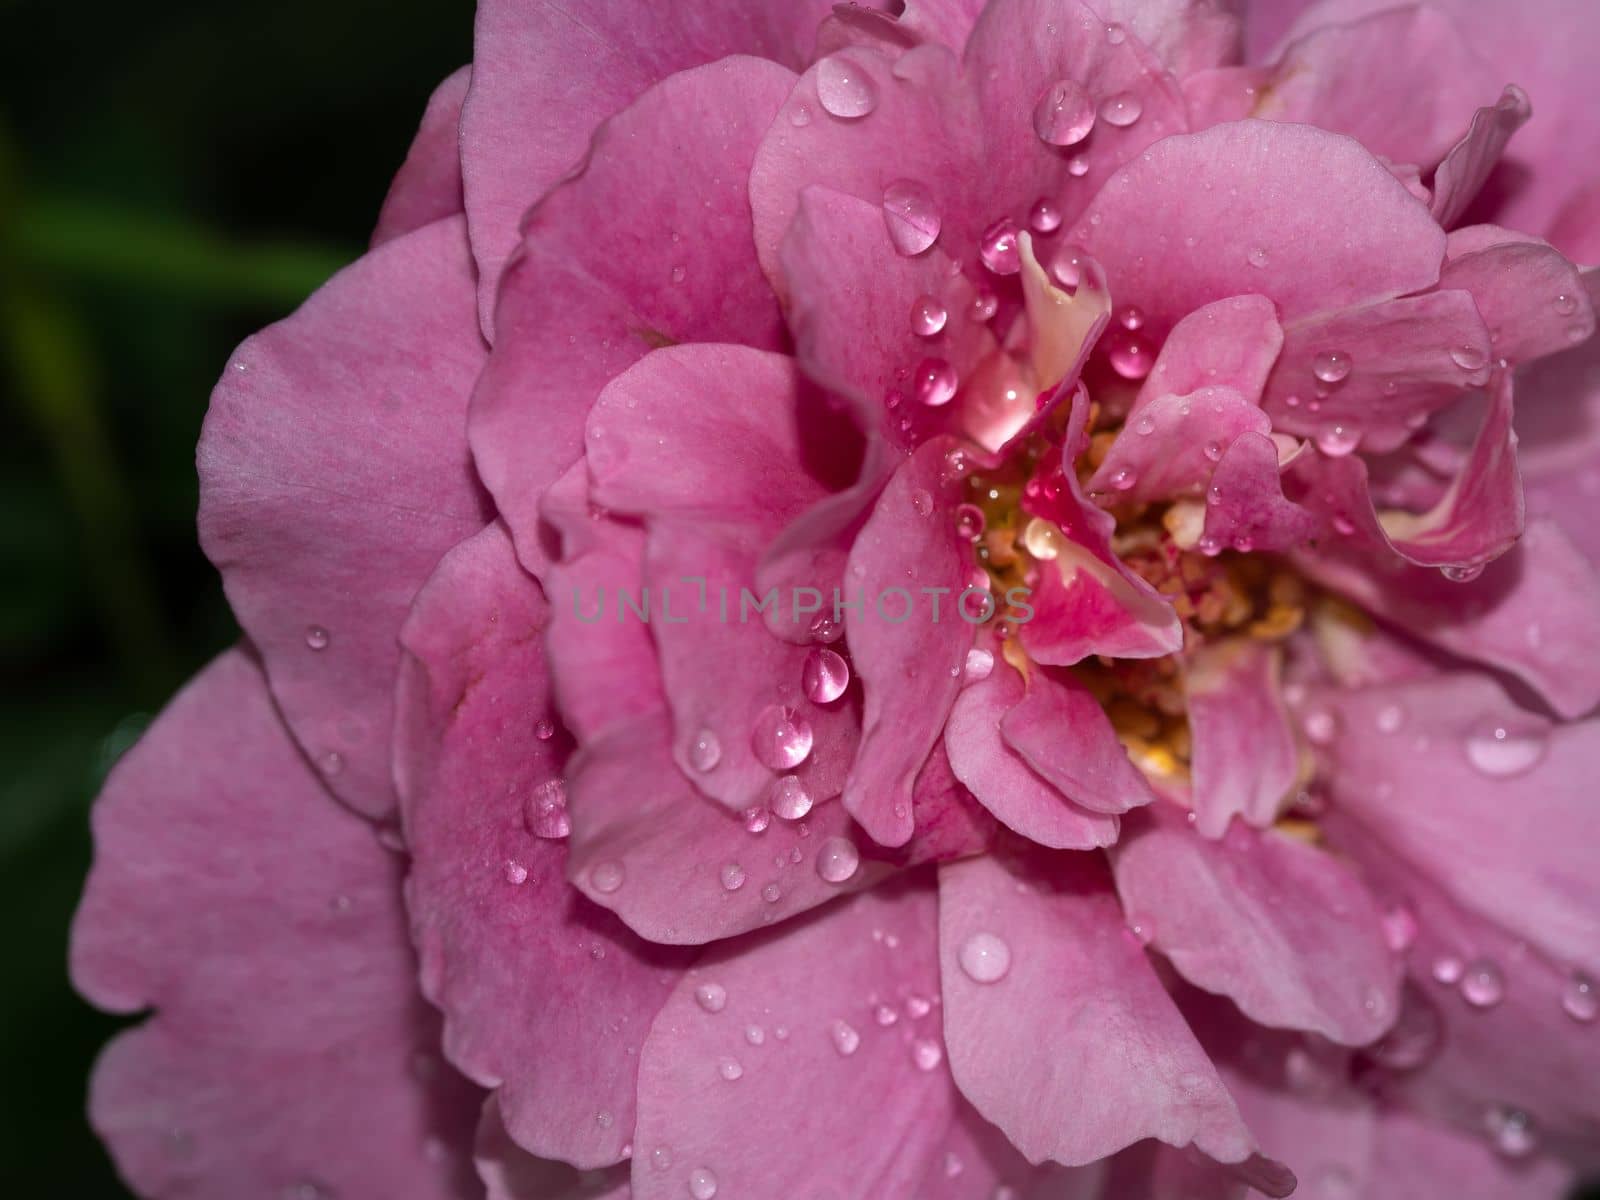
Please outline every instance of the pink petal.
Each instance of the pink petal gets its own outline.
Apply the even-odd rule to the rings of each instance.
[[[399,895],[400,860],[380,846],[370,825],[340,808],[319,784],[275,714],[261,671],[246,651],[222,655],[185,688],[113,772],[94,812],[97,859],[74,924],[70,964],[75,985],[98,1006],[126,1014],[153,1007],[158,1013],[114,1040],[102,1053],[90,1084],[89,1116],[131,1186],[146,1195],[277,1195],[308,1186],[360,1200],[398,1195],[445,1198],[468,1194],[468,1152],[478,1096],[437,1059],[438,1019],[417,994]]]
[[[1550,245],[1538,240],[1507,236],[1505,240],[1492,240],[1500,231],[1488,226],[1451,233],[1452,252],[1441,277],[1441,286],[1468,290],[1489,329],[1493,356],[1517,364],[1566,350],[1589,339],[1595,331],[1595,315],[1578,269]],[[1460,253],[1455,249],[1457,241],[1473,247]]]
[[[389,772],[392,684],[398,658],[396,636],[413,595],[442,553],[483,526],[487,508],[465,448],[465,402],[485,356],[471,313],[471,275],[461,220],[436,223],[387,243],[338,274],[290,317],[243,342],[214,392],[197,454],[201,482],[200,533],[206,552],[220,570],[233,612],[263,657],[274,695],[297,739],[340,797],[367,814],[385,815],[394,804]]]
[[[794,81],[788,70],[755,59],[735,58],[676,75],[653,87],[602,127],[580,174],[551,191],[527,217],[521,251],[508,261],[500,294],[495,351],[473,399],[471,435],[477,465],[525,554],[535,540],[539,496],[582,452],[584,419],[605,384],[657,346],[673,341],[728,341],[775,349],[782,338],[780,314],[754,260],[744,183],[758,140]],[[486,6],[480,27],[509,19],[501,4]],[[636,4],[607,9],[607,19]]]
[[[484,327],[490,329],[502,269],[514,251],[523,214],[582,159],[595,128],[669,75],[732,55],[758,54],[798,67],[808,59],[815,30],[831,6],[823,0],[754,5],[720,0],[684,12],[641,0],[586,7],[580,16],[552,0],[488,0],[476,15],[473,82],[463,115],[461,135],[463,171],[474,255],[478,262]],[[717,129],[747,113],[745,98],[730,96],[713,113]],[[640,142],[637,151],[667,153],[666,143]],[[529,120],[537,120],[537,136],[530,136]],[[686,125],[675,132],[679,138],[693,131]],[[656,173],[642,171],[637,178],[649,180]]]
[[[738,946],[711,952],[680,985],[661,1013],[641,1054],[639,1119],[632,1181],[635,1200],[680,1200],[698,1180],[713,1179],[718,1196],[907,1196],[929,1168],[957,1101],[943,1057],[938,1018],[926,1009],[938,988],[936,900],[930,887],[920,884],[870,892]],[[719,1002],[714,1009],[704,998],[712,988]]]
[[[1218,4],[1210,0],[1092,0],[1090,7],[1106,21],[1118,23],[1148,46],[1178,75],[1237,61],[1241,50],[1240,39],[1244,22],[1226,3]]]
[[[1285,326],[1284,348],[1260,401],[1278,430],[1330,444],[1357,438],[1365,451],[1390,451],[1410,437],[1421,418],[1460,399],[1469,389],[1482,386],[1488,379],[1495,350],[1471,294],[1458,288],[1327,312]],[[1328,385],[1317,372],[1326,372],[1332,356],[1342,356],[1347,374]]]
[[[1069,673],[1036,667],[1027,675],[1025,693],[1000,721],[1002,739],[1042,778],[1079,807],[1098,813],[1116,815],[1151,802],[1155,797],[1143,775],[1134,767],[1098,699]]]
[[[629,1200],[628,1166],[622,1165],[606,1170],[579,1171],[565,1162],[539,1158],[520,1148],[506,1132],[495,1096],[491,1095],[485,1102],[474,1149],[476,1167],[486,1190],[485,1200]]]
[[[1229,388],[1251,403],[1257,402],[1284,341],[1272,302],[1260,295],[1240,295],[1210,303],[1182,317],[1167,336],[1149,375],[1141,387],[1133,412],[1138,413],[1148,404],[1164,396],[1187,396],[1207,387]]]
[[[477,1083],[498,1089],[499,1107],[514,1140],[533,1153],[591,1168],[619,1161],[631,1136],[638,1044],[687,960],[643,946],[615,918],[569,892],[563,839],[535,836],[538,797],[553,790],[564,796],[563,772],[571,740],[556,726],[541,645],[550,610],[536,583],[518,567],[507,530],[495,524],[447,555],[418,596],[401,637],[407,652],[398,687],[397,765],[413,867],[406,886],[424,993],[446,1014],[445,1047],[452,1062]]]
[[[1442,228],[1450,228],[1457,224],[1498,163],[1514,133],[1526,123],[1533,112],[1527,94],[1512,83],[1507,86],[1496,104],[1476,109],[1467,131],[1445,156],[1435,172],[1434,189],[1430,210]]]
[[[1385,1033],[1397,1013],[1401,964],[1387,946],[1380,911],[1354,871],[1321,850],[1272,831],[1258,832],[1236,821],[1219,840],[1192,832],[1177,805],[1159,804],[1124,823],[1125,834],[1111,854],[1117,886],[1129,922],[1192,984],[1232,999],[1247,1017],[1260,1025],[1313,1032],[1345,1045],[1363,1045]]]
[[[1009,663],[997,658],[990,676],[965,687],[958,696],[944,731],[945,748],[956,776],[969,787],[980,802],[1004,824],[1035,843],[1061,849],[1091,849],[1113,843],[1118,835],[1117,816],[1091,812],[1072,803],[1038,774],[1000,735],[1001,719],[1020,703],[1025,690],[1022,677]]]
[[[973,25],[985,6],[986,0],[905,0],[899,23],[930,40],[938,41],[955,50],[959,50],[965,43]]]
[[[1484,1137],[1463,1135],[1398,1109],[1385,1110],[1378,1124],[1376,1155],[1369,1200],[1411,1200],[1432,1191],[1455,1200],[1542,1200],[1567,1194],[1575,1181],[1570,1166],[1544,1157],[1531,1163],[1512,1162],[1496,1152]]]
[[[462,107],[471,77],[470,64],[455,71],[439,84],[429,99],[417,133],[383,203],[371,241],[372,247],[463,211],[463,203],[458,134]]]
[[[1164,333],[1182,315],[1230,295],[1261,294],[1274,301],[1283,322],[1419,290],[1436,282],[1445,238],[1421,204],[1378,161],[1349,139],[1307,126],[1243,120],[1163,140],[1123,168],[1100,193],[1067,237],[1102,262],[1118,304],[1134,304],[1146,312],[1151,330]],[[1167,251],[1153,243],[1151,230],[1159,230],[1169,239]]]
[[[1202,495],[1224,450],[1246,433],[1263,435],[1271,431],[1272,421],[1254,402],[1227,386],[1205,387],[1184,395],[1166,394],[1137,405],[1087,485],[1088,491],[1110,495],[1122,504]],[[1276,475],[1276,455],[1274,450],[1273,469]]]
[[[1206,546],[1272,552],[1297,548],[1320,531],[1324,522],[1313,512],[1283,497],[1278,448],[1271,439],[1251,431],[1238,437],[1225,451],[1212,474],[1208,489],[1201,543]]]
[[[1106,1163],[1101,1162],[1070,1169],[1054,1163],[1032,1165],[1021,1155],[1000,1130],[986,1120],[958,1093],[954,1113],[939,1151],[933,1155],[925,1175],[910,1194],[920,1200],[971,1200],[975,1197],[1021,1200],[1108,1200]]]
[[[956,695],[965,654],[973,642],[974,626],[953,610],[975,567],[969,542],[960,537],[950,516],[959,500],[959,484],[949,473],[944,459],[954,443],[939,438],[925,444],[895,471],[857,538],[845,576],[846,600],[861,602],[846,613],[847,638],[865,697],[861,744],[844,793],[844,805],[874,839],[886,846],[904,845],[914,830],[911,802],[912,783],[937,738]],[[937,619],[932,603],[943,600]]]
[[[1184,675],[1192,742],[1193,796],[1198,830],[1209,838],[1221,837],[1235,813],[1262,829],[1274,823],[1297,781],[1300,753],[1280,694],[1281,656],[1276,647],[1248,638],[1232,638],[1200,646],[1190,655]]]
[[[1241,1173],[1270,1195],[1286,1195],[1294,1186],[1287,1170],[1259,1156],[1230,1096],[1124,923],[1104,870],[1086,856],[1038,855],[1036,867],[991,856],[945,865],[940,869],[940,946],[946,1034],[952,1071],[964,1095],[1033,1162],[1089,1163],[1150,1136],[1177,1147],[1192,1145],[1219,1162],[1239,1164]],[[978,982],[994,975],[1001,952],[1009,965],[993,982]]]
[[[1590,180],[1571,195],[1558,214],[1547,235],[1551,243],[1575,260],[1591,267],[1600,262],[1600,180]]]

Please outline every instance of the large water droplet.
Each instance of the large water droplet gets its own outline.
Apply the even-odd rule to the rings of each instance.
[[[856,874],[859,866],[859,853],[854,844],[847,838],[836,836],[826,840],[819,849],[816,860],[816,872],[826,883],[840,884],[846,882]]]
[[[1322,383],[1331,385],[1338,384],[1348,377],[1352,363],[1349,355],[1341,351],[1331,350],[1317,354],[1313,362],[1313,375]]]
[[[1034,108],[1032,117],[1034,130],[1041,141],[1054,146],[1070,146],[1082,141],[1092,129],[1095,121],[1095,111],[1091,97],[1079,83],[1070,79],[1061,79],[1050,85],[1040,96]]]
[[[860,1035],[849,1023],[841,1019],[837,1019],[829,1023],[827,1033],[837,1053],[847,1057],[855,1053],[860,1044]]]
[[[938,358],[928,358],[920,363],[915,374],[916,391],[919,402],[928,407],[939,407],[948,403],[955,395],[959,385],[959,378],[955,368],[945,360]]]
[[[690,744],[688,756],[691,767],[700,772],[707,772],[715,768],[720,760],[721,752],[720,742],[715,733],[709,729],[702,729]]]
[[[968,937],[961,946],[958,953],[958,961],[964,973],[975,982],[982,984],[990,984],[998,981],[1006,975],[1009,969],[1011,958],[1009,946],[1002,938],[990,932],[979,932]]]
[[[913,332],[922,337],[932,337],[944,330],[948,317],[947,309],[937,297],[929,294],[922,294],[914,301],[910,314],[910,323]]]
[[[813,798],[803,782],[795,775],[782,775],[773,781],[769,794],[770,808],[781,818],[788,821],[798,820],[808,814],[813,805]]]
[[[1030,227],[1037,233],[1047,235],[1059,228],[1062,222],[1062,214],[1060,208],[1049,199],[1041,197],[1030,209],[1029,218]]]
[[[743,1072],[742,1064],[736,1059],[730,1057],[721,1059],[718,1064],[718,1072],[722,1079],[731,1082],[742,1078]]]
[[[504,874],[507,882],[515,886],[520,886],[527,881],[529,873],[524,865],[514,860],[509,860],[505,863]]]
[[[541,741],[549,741],[555,734],[555,723],[548,718],[541,718],[535,725],[535,736]]]
[[[847,688],[851,677],[849,665],[841,655],[830,649],[818,647],[812,650],[806,658],[802,671],[802,685],[806,695],[813,703],[828,704],[842,696]]]
[[[770,705],[757,715],[752,729],[751,746],[757,759],[773,770],[789,770],[799,765],[811,752],[813,741],[813,730],[808,720],[780,705]]]
[[[718,1182],[714,1173],[707,1167],[697,1167],[688,1176],[688,1189],[693,1200],[713,1200],[718,1191]]]
[[[726,989],[722,985],[712,982],[699,984],[695,989],[694,994],[697,1004],[705,1011],[711,1013],[717,1013],[722,1011],[726,1005],[727,997]]]
[[[723,888],[730,892],[740,890],[746,881],[746,874],[742,866],[737,863],[727,863],[721,868],[719,875]]]
[[[1568,979],[1562,992],[1562,1005],[1567,1014],[1580,1023],[1592,1023],[1600,1013],[1600,992],[1592,978],[1581,972],[1574,972]]]
[[[878,96],[877,84],[859,64],[845,54],[835,54],[818,63],[816,79],[818,98],[824,110],[836,117],[854,119],[867,115],[876,107]]]
[[[1107,357],[1116,373],[1126,379],[1136,381],[1141,380],[1148,376],[1153,365],[1154,355],[1150,342],[1139,333],[1129,330],[1114,331],[1107,339]]]
[[[324,627],[317,625],[312,625],[307,627],[305,634],[306,645],[312,650],[317,651],[325,649],[329,643],[329,634]]]
[[[570,823],[567,811],[567,796],[564,781],[557,776],[538,785],[532,791],[524,807],[524,821],[529,832],[538,837],[548,839],[560,839],[568,836],[570,832]]]
[[[1009,218],[1000,218],[983,231],[980,242],[980,256],[987,269],[999,275],[1011,275],[1020,272],[1021,264],[1017,225]]]
[[[1477,372],[1487,365],[1488,355],[1481,349],[1471,344],[1463,344],[1450,350],[1450,357],[1456,366],[1465,371],[1472,372]]]
[[[1459,988],[1462,996],[1472,1006],[1478,1008],[1493,1007],[1503,999],[1505,983],[1503,974],[1498,966],[1490,960],[1479,958],[1467,965],[1460,979]]]
[[[1123,128],[1133,125],[1142,115],[1142,102],[1136,94],[1131,92],[1123,92],[1111,96],[1102,101],[1099,110],[1099,118],[1114,127]]]
[[[769,809],[761,805],[754,805],[744,810],[742,815],[746,831],[752,834],[761,834],[769,827],[771,814]]]
[[[890,183],[885,189],[883,201],[884,218],[891,241],[898,253],[910,258],[927,250],[937,239],[942,223],[929,190],[914,180],[902,179]]]
[[[1482,576],[1486,563],[1472,563],[1470,564],[1451,564],[1440,567],[1441,575],[1450,582],[1459,583],[1470,583]]]
[[[1315,441],[1318,448],[1324,454],[1330,457],[1345,457],[1358,448],[1361,438],[1361,432],[1353,426],[1336,423],[1325,427],[1316,434]]]
[[[606,860],[594,866],[590,872],[590,882],[594,890],[602,894],[615,893],[622,885],[625,878],[625,870],[621,862],[614,860]]]
[[[1547,730],[1543,723],[1532,717],[1489,721],[1473,730],[1466,739],[1465,752],[1470,763],[1483,774],[1495,777],[1511,777],[1528,771],[1543,758],[1547,742]]]

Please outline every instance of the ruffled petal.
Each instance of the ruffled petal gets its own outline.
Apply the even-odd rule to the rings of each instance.
[[[495,1095],[491,1095],[485,1102],[474,1149],[474,1160],[485,1190],[485,1200],[629,1200],[629,1171],[625,1165],[603,1170],[579,1171],[566,1163],[534,1156],[519,1147],[506,1131]]]
[[[1441,276],[1440,286],[1469,291],[1489,331],[1493,356],[1517,365],[1588,341],[1595,331],[1595,315],[1578,269],[1548,243],[1488,227],[1475,227],[1452,232],[1450,257]]]
[[[274,694],[294,735],[341,798],[368,815],[385,815],[395,806],[389,766],[393,681],[399,654],[396,638],[412,597],[443,552],[484,525],[488,508],[465,447],[465,404],[485,355],[471,312],[471,269],[461,220],[453,218],[388,242],[334,277],[290,317],[243,342],[214,392],[197,453],[201,486],[199,522],[202,545],[220,571],[232,609],[265,663]]]
[[[1192,744],[1193,798],[1197,827],[1206,837],[1220,837],[1235,814],[1256,827],[1269,827],[1289,799],[1299,773],[1298,748],[1281,695],[1280,683],[1282,655],[1275,646],[1246,637],[1200,645],[1186,660],[1184,685]]]
[[[1245,433],[1264,435],[1271,431],[1271,420],[1255,403],[1229,387],[1204,387],[1184,395],[1165,395],[1137,405],[1086,486],[1090,492],[1107,494],[1121,503],[1139,503],[1203,494],[1223,452]],[[1276,455],[1273,451],[1273,468],[1276,475]]]
[[[364,1200],[402,1195],[441,1200],[472,1195],[469,1154],[479,1095],[437,1059],[438,1019],[417,993],[399,894],[400,860],[380,845],[371,826],[339,807],[319,784],[277,717],[258,664],[243,650],[222,655],[182,691],[112,774],[94,813],[97,858],[74,924],[70,965],[76,987],[97,1005],[120,1013],[155,1007],[156,1014],[112,1042],[101,1055],[90,1084],[89,1116],[131,1186],[146,1195],[283,1195],[309,1190]]]
[[[1223,454],[1210,478],[1200,544],[1204,548],[1234,548],[1242,551],[1281,552],[1301,546],[1320,531],[1325,523],[1314,512],[1284,498],[1278,448],[1274,441],[1257,433],[1244,433]]]
[[[1496,104],[1477,108],[1465,134],[1448,152],[1435,171],[1430,211],[1441,226],[1448,229],[1457,224],[1494,170],[1514,133],[1526,123],[1533,113],[1527,94],[1513,83],[1506,87]]]
[[[1148,377],[1142,385],[1130,417],[1161,397],[1191,395],[1205,387],[1227,388],[1253,403],[1257,403],[1284,341],[1272,301],[1261,295],[1239,295],[1205,305],[1181,318],[1167,336]]]
[[[1069,1165],[1093,1162],[1149,1136],[1177,1147],[1189,1146],[1237,1169],[1267,1195],[1287,1195],[1295,1183],[1286,1169],[1259,1156],[1230,1096],[1125,924],[1104,870],[1087,856],[1039,856],[1036,865],[990,856],[942,866],[940,872],[940,945],[946,1033],[952,1070],[963,1093],[1033,1163],[1049,1159]]]
[[[417,132],[407,154],[386,195],[371,240],[372,247],[464,211],[458,141],[461,111],[471,78],[471,65],[460,68],[440,83],[430,97]]]

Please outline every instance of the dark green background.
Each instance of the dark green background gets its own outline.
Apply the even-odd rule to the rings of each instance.
[[[90,855],[85,814],[107,766],[184,678],[236,636],[217,581],[195,544],[193,447],[211,386],[233,346],[254,329],[286,314],[333,269],[359,254],[434,83],[470,58],[472,6],[468,0],[275,0],[271,3],[0,0],[0,364],[6,427],[0,442],[0,670],[0,910],[6,921],[0,992],[0,1192],[91,1199],[125,1196],[82,1116],[83,1087],[94,1053],[117,1025],[77,1000],[64,979],[66,930]]]
[[[237,635],[214,574],[195,545],[193,447],[212,383],[238,340],[289,311],[336,267],[358,255],[434,83],[471,57],[469,0],[280,0],[258,5],[192,0],[145,3],[0,0],[0,361],[6,401],[0,472],[0,670],[0,913],[5,914],[5,978],[0,984],[0,1154],[7,1196],[125,1197],[82,1116],[84,1083],[94,1054],[119,1023],[93,1012],[70,992],[64,970],[66,931],[89,859],[87,810],[104,772],[179,684]]]

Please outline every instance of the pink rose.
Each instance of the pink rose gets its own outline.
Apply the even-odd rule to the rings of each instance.
[[[90,1114],[132,1187],[146,1196],[902,1198],[1286,1196],[1555,1196],[1600,1161],[1600,894],[1590,770],[1600,698],[1600,448],[1593,273],[1600,251],[1598,9],[1582,0],[1270,3],[1247,21],[1223,0],[908,0],[884,10],[807,1],[484,0],[474,63],[440,85],[381,215],[372,250],[227,364],[200,440],[201,533],[247,639],[192,681],[113,774],[94,816],[98,853],[73,936],[77,986],[105,1009],[156,1014],[108,1046],[91,1081]]]

